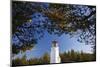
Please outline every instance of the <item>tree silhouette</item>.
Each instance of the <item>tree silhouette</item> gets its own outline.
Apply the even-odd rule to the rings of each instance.
[[[95,45],[96,31],[96,8],[95,6],[79,5],[61,4],[42,3],[31,2],[29,2],[13,1],[12,4],[12,41],[13,47],[12,45],[13,54],[17,54],[20,51],[25,51],[30,49],[34,47],[35,44],[38,43],[38,39],[41,39],[45,33],[46,30],[49,34],[54,34],[60,36],[63,34],[68,34],[73,37],[75,35],[79,35],[79,38],[77,40],[80,42],[85,42],[86,44]]]

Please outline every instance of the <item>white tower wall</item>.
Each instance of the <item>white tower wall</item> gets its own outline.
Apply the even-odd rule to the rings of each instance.
[[[51,48],[50,59],[50,63],[60,63],[60,59],[59,52],[59,48],[56,42],[56,46],[52,46]]]

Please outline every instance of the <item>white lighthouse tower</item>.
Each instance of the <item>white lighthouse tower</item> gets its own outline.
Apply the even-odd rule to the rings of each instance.
[[[52,41],[52,45],[50,55],[50,63],[60,63],[61,60],[59,54],[59,49],[58,42],[56,41]]]

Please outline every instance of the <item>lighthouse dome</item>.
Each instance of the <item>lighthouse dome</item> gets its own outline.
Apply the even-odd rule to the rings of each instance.
[[[52,47],[57,47],[58,46],[58,42],[54,40],[53,42],[52,40]]]

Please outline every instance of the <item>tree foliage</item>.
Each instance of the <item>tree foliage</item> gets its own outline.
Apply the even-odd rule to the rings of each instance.
[[[95,45],[96,31],[96,8],[95,6],[79,5],[62,4],[58,4],[44,3],[29,2],[13,1],[12,4],[12,41],[13,47],[12,45],[13,54],[17,54],[19,51],[23,51],[28,50],[26,47],[30,49],[37,43],[38,43],[38,40],[42,38],[46,31],[50,34],[54,34],[60,36],[63,34],[68,34],[73,37],[75,35],[79,35],[78,39],[76,39],[80,42],[85,42],[86,44]]]
[[[84,51],[78,52],[77,52],[72,49],[71,51],[65,52],[60,54],[61,60],[62,63],[71,62],[84,62],[91,61],[95,61],[94,57],[95,58],[96,57],[92,54],[83,52]]]
[[[69,63],[78,62],[82,62],[95,61],[96,60],[94,55],[89,53],[86,53],[82,51],[81,52],[77,52],[72,49],[72,50],[67,52],[61,53],[60,52],[61,63],[67,63],[71,62]],[[39,58],[34,58],[36,57],[29,59],[25,59],[28,57],[24,56],[21,58],[12,59],[14,60],[12,62],[14,63],[11,65],[15,66],[28,65],[35,65],[46,64],[50,64],[50,55],[48,53],[44,53],[44,55]]]
[[[12,63],[13,61],[12,65],[15,66],[27,65],[31,65],[35,64],[33,65],[42,64],[49,64],[50,60],[49,54],[48,53],[44,53],[44,55],[39,58],[35,58],[35,57],[30,59],[26,59],[28,58],[24,55],[22,58],[20,58],[13,59]]]

